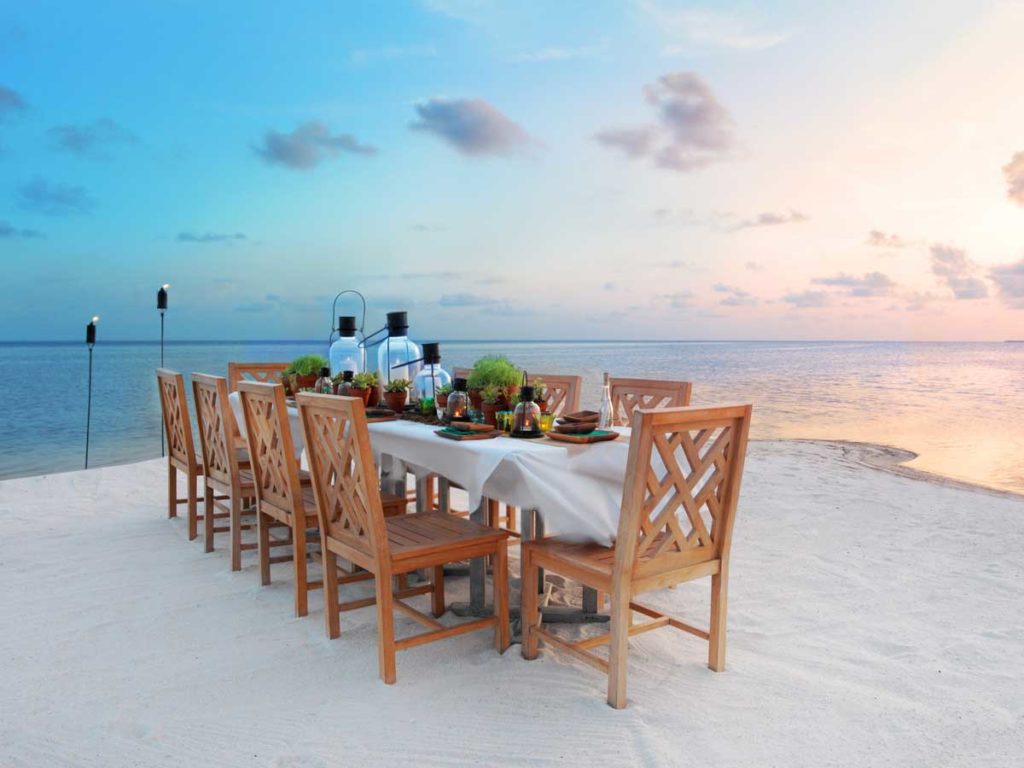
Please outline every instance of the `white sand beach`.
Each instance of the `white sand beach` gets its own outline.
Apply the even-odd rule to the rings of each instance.
[[[25,766],[431,766],[435,765],[1012,766],[1024,761],[1024,499],[926,481],[864,466],[858,448],[836,444],[780,441],[751,443],[732,551],[727,672],[708,671],[704,642],[666,628],[631,640],[629,708],[617,712],[606,705],[603,676],[564,655],[543,651],[538,661],[524,662],[516,645],[499,657],[487,631],[401,652],[396,686],[378,680],[373,608],[343,614],[341,639],[327,640],[319,594],[312,594],[310,617],[294,619],[288,565],[275,566],[275,584],[260,588],[254,553],[247,553],[242,573],[230,572],[225,548],[205,555],[199,541],[187,542],[185,518],[168,521],[165,511],[165,463],[153,462],[0,482],[0,766]],[[649,602],[705,625],[708,584],[697,582],[653,595]],[[465,594],[465,578],[449,582],[449,601]],[[415,626],[399,615],[398,633]]]

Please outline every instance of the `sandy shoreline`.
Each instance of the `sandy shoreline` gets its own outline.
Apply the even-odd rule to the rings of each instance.
[[[868,468],[874,448],[812,441],[762,441],[751,444],[733,548],[728,671],[717,675],[705,668],[705,648],[698,640],[669,631],[649,633],[632,641],[629,709],[614,712],[604,704],[602,677],[567,657],[546,652],[535,662],[522,661],[517,646],[498,657],[484,632],[400,654],[397,685],[388,688],[377,680],[373,609],[344,614],[340,640],[326,640],[320,600],[314,595],[309,618],[293,619],[287,567],[275,566],[275,584],[261,589],[251,556],[232,574],[223,547],[208,555],[186,539],[184,521],[164,518],[164,465],[159,461],[0,482],[0,622],[0,766],[93,766],[574,765],[909,765],[1014,765],[1024,760],[1024,696],[1024,498]],[[706,621],[707,585],[696,583],[655,594],[650,601],[698,624]],[[465,595],[465,579],[449,581],[449,601]]]

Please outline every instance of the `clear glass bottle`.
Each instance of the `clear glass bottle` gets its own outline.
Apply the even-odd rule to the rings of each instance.
[[[449,395],[445,412],[445,420],[449,422],[456,421],[470,421],[470,401],[467,390],[467,380],[464,378],[455,378],[452,384],[453,390]]]
[[[331,346],[328,354],[331,374],[336,375],[345,371],[359,373],[365,371],[365,350],[356,336],[356,318],[352,316],[339,316],[339,337]]]
[[[354,373],[350,370],[344,370],[342,373],[342,381],[335,383],[335,394],[343,396],[360,396],[353,392],[353,383]]]
[[[333,394],[334,390],[334,384],[330,374],[330,369],[327,367],[322,367],[319,376],[314,385],[314,392],[322,394]]]
[[[395,380],[402,379],[413,381],[420,369],[422,354],[419,345],[408,338],[408,320],[406,311],[387,312],[387,338],[380,344],[378,352],[378,373],[382,385]]]
[[[602,398],[599,410],[598,429],[608,429],[615,425],[615,416],[612,403],[610,391],[609,374],[605,371],[602,394]]]
[[[421,407],[425,408],[428,400],[432,407],[437,398],[437,392],[444,386],[451,384],[451,377],[440,365],[441,361],[440,346],[437,342],[423,343],[423,354],[422,367],[413,381],[412,389],[414,399],[421,403]]]

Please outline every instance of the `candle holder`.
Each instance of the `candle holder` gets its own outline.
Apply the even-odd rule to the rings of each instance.
[[[535,392],[533,386],[525,385],[520,388],[520,400],[515,409],[512,422],[511,437],[531,439],[543,437],[544,433],[541,429],[540,420],[541,412],[539,406],[534,402]]]
[[[448,399],[445,411],[444,420],[448,423],[456,421],[470,421],[470,402],[467,390],[467,380],[464,378],[455,378],[452,385],[452,392],[448,395]]]

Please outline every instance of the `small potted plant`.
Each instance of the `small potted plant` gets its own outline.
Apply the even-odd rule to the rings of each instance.
[[[534,394],[534,400],[539,407],[542,413],[546,413],[548,405],[547,398],[547,390],[546,385],[542,378],[538,377],[533,380]]]
[[[498,410],[502,410],[500,403],[504,395],[504,391],[495,384],[486,384],[480,391],[481,401],[481,405],[480,409],[483,415],[484,422],[492,426],[497,426],[496,414]]]
[[[292,388],[292,378],[295,373],[293,368],[290,364],[281,374],[281,382],[283,386],[286,397],[293,397],[295,393]]]
[[[440,409],[444,409],[447,407],[448,397],[452,390],[453,389],[451,384],[444,384],[436,392],[436,406]]]
[[[369,406],[369,401],[371,396],[371,392],[376,391],[376,374],[369,372],[355,374],[352,382],[353,396],[357,396],[362,398],[365,405]]]
[[[482,390],[489,385],[493,385],[499,389],[498,400],[499,406],[508,407],[508,396],[517,391],[522,377],[522,372],[505,357],[498,355],[489,355],[481,358],[476,361],[470,373],[468,383],[469,394],[471,402],[475,408],[481,408],[482,396]]]
[[[328,360],[320,355],[311,354],[301,356],[292,361],[291,387],[294,394],[302,390],[314,388],[322,368],[329,366]]]
[[[407,379],[395,379],[384,384],[384,400],[388,408],[397,413],[403,412],[411,381]]]

